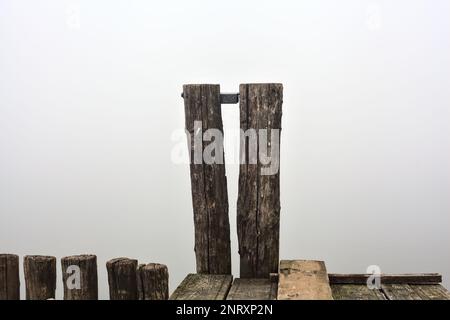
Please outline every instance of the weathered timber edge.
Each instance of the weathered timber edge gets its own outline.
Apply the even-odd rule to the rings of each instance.
[[[442,281],[442,275],[437,273],[423,273],[419,274],[381,274],[381,283],[386,284],[440,284]],[[327,275],[331,284],[366,284],[369,278],[374,276],[371,274],[337,274],[331,273]]]

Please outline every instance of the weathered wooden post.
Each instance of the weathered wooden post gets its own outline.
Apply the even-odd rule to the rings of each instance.
[[[169,297],[169,287],[168,282],[169,278],[168,269],[166,265],[154,263],[151,263],[146,265],[144,264],[139,265],[137,272],[137,282],[138,288],[139,300],[167,300]]]
[[[0,254],[0,300],[20,300],[20,292],[19,269],[19,256],[12,254]]]
[[[261,277],[268,278],[270,273],[277,273],[279,260],[279,231],[280,209],[279,158],[279,142],[281,126],[283,91],[282,84],[240,84],[240,125],[245,134],[241,135],[241,162],[240,166],[237,211],[237,221],[240,263],[240,277],[245,278],[256,278]]]
[[[109,291],[111,300],[138,300],[137,279],[137,271],[138,261],[133,259],[123,258],[116,258],[108,261],[106,265],[108,274]]]
[[[61,260],[63,285],[64,291],[64,300],[98,300],[98,289],[97,266],[97,257],[94,255],[76,255],[74,256],[63,257]]]
[[[56,258],[52,256],[45,256],[33,255],[24,257],[24,269],[26,288],[26,300],[42,300],[53,299],[55,298],[56,282]]]
[[[191,184],[195,231],[195,248],[197,272],[207,274],[231,274],[230,226],[229,225],[227,185],[223,147],[223,139],[213,138],[208,134],[221,133],[223,137],[223,127],[221,113],[220,85],[203,84],[199,85],[183,85],[183,93],[185,108],[185,125],[189,134],[190,148],[190,163]],[[213,161],[205,161],[204,154],[211,157]],[[209,153],[211,149],[207,147],[215,144],[214,152]],[[205,134],[205,140],[213,140],[206,146],[203,140]]]

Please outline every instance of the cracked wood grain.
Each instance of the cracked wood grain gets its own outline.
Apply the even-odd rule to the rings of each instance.
[[[147,264],[142,264],[138,266],[137,274],[138,290],[139,300],[167,300],[169,297],[169,275],[167,266],[162,264],[154,263]]]
[[[264,147],[272,153],[271,146],[271,129],[281,129],[283,89],[282,84],[240,84],[240,129],[249,135],[241,139],[240,155],[241,159],[239,174],[239,180],[237,210],[237,226],[240,260],[240,278],[268,278],[270,273],[278,273],[279,253],[280,192],[279,170],[270,175],[262,175],[262,169],[266,166],[261,163],[260,154],[261,148]],[[266,129],[268,137],[264,146],[259,136],[260,129]],[[257,144],[252,146],[250,138],[252,129],[256,130]],[[252,152],[256,149],[257,156],[252,156]],[[274,157],[272,161],[277,160],[279,165],[279,160]]]
[[[123,258],[116,258],[108,261],[106,265],[108,274],[109,291],[111,300],[138,300],[137,277],[137,268],[138,264],[137,260],[133,259]]]
[[[0,254],[0,300],[20,300],[20,292],[19,269],[19,256],[12,254]]]
[[[75,255],[61,258],[62,275],[64,294],[64,300],[98,300],[98,286],[97,263],[97,257],[94,255]],[[73,266],[79,267],[80,284],[80,288],[74,288],[69,284],[72,284],[71,276],[74,275]]]
[[[224,157],[222,141],[216,141],[220,154],[214,154],[216,159],[222,157],[222,163],[205,163],[202,156],[199,164],[195,160],[195,146],[194,141],[208,129],[216,129],[223,133],[220,99],[220,85],[203,84],[199,85],[183,85],[183,93],[185,108],[185,125],[190,137],[191,145],[191,156],[190,173],[195,232],[195,241],[196,267],[198,273],[209,274],[231,274],[231,264],[230,229],[228,213],[228,199]],[[194,121],[200,121],[202,125],[201,131],[194,132]],[[211,142],[203,142],[200,149],[202,155],[205,147]]]
[[[24,257],[24,269],[26,288],[26,300],[42,300],[53,299],[55,298],[56,282],[56,258],[52,256],[45,256],[33,255]]]

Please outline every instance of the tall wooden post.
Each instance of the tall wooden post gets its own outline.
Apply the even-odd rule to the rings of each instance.
[[[241,160],[239,176],[239,184],[237,210],[237,221],[240,263],[240,277],[245,278],[268,278],[270,273],[277,273],[279,260],[279,231],[280,209],[279,158],[279,145],[274,137],[281,131],[281,125],[283,90],[282,84],[240,84],[240,125],[245,134],[241,136]],[[262,160],[265,150],[272,159],[268,165],[267,159]],[[261,139],[266,135],[267,139]]]
[[[139,296],[139,300],[168,300],[169,296],[169,286],[168,282],[169,278],[168,269],[166,265],[155,263],[146,264],[139,265],[137,272],[138,290]]]
[[[19,269],[19,256],[12,254],[0,254],[0,300],[20,300],[20,292]]]
[[[231,274],[230,225],[229,227],[227,184],[225,169],[223,146],[223,139],[204,142],[202,138],[208,129],[217,129],[223,135],[223,127],[221,115],[220,90],[220,85],[202,84],[200,85],[183,85],[183,92],[185,111],[185,120],[186,129],[189,133],[191,148],[190,152],[191,158],[190,170],[195,232],[195,247],[197,272],[207,274]],[[204,152],[208,153],[209,149],[205,150],[212,143],[217,144],[213,153],[214,163],[205,162]]]
[[[138,300],[137,279],[137,271],[138,261],[133,259],[123,258],[117,258],[111,260],[107,262],[106,267],[107,265],[108,278],[110,297],[111,300]]]
[[[53,299],[55,298],[56,282],[56,258],[52,256],[41,256],[36,255],[32,256],[24,256],[24,270],[26,286],[26,300],[42,300]]]
[[[64,291],[64,300],[98,300],[97,259],[96,255],[77,255],[73,256],[63,257],[61,260],[63,285]]]

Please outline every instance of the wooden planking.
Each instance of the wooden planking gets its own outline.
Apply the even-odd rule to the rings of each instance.
[[[237,214],[238,237],[240,260],[240,278],[267,278],[269,273],[278,272],[279,253],[280,188],[279,177],[279,143],[275,140],[271,139],[273,134],[279,142],[279,132],[273,129],[281,130],[283,88],[282,84],[266,83],[268,84],[240,84],[240,128],[246,133],[245,137],[241,135],[239,182],[238,191]],[[269,153],[272,157],[270,165],[264,165],[261,156]],[[259,134],[267,138],[264,142]],[[277,169],[268,171],[269,166]],[[267,135],[265,135],[261,129],[266,130]]]
[[[170,300],[225,300],[232,284],[233,277],[229,275],[194,274],[188,274],[188,275],[177,288],[170,297]]]
[[[0,254],[0,300],[20,300],[20,291],[19,268],[19,256],[12,254]]]
[[[238,278],[234,280],[229,293],[228,292],[227,300],[276,300],[277,296],[277,283],[266,279],[259,278],[255,279]]]
[[[280,267],[278,289],[278,300],[332,300],[333,298],[331,289],[329,283],[328,276],[325,265],[323,261],[297,260],[282,260],[280,263]]]
[[[450,294],[447,289],[446,289],[441,285],[409,285],[410,288],[423,300],[450,300]]]
[[[203,136],[206,130],[211,129],[218,130],[223,134],[223,127],[221,114],[220,93],[220,86],[208,84],[196,85],[183,85],[183,93],[185,109],[185,124],[190,144],[190,164],[191,186],[194,220],[196,265],[198,273],[213,274],[231,274],[231,258],[230,229],[228,211],[228,205],[227,184],[223,146],[223,140],[212,136],[213,142],[203,143]],[[206,148],[215,144],[214,161],[209,164],[203,156],[204,152],[209,155]],[[196,127],[195,122],[199,122],[201,126]]]
[[[232,280],[232,275],[220,275],[198,274],[189,274],[182,282],[171,296],[169,300],[224,300],[226,297],[231,286]]]
[[[334,300],[386,300],[386,298],[380,290],[376,289],[369,289],[366,285],[356,284],[335,284],[331,286],[332,292]]]
[[[420,296],[407,284],[382,284],[382,291],[386,297],[390,300],[422,300]]]
[[[419,274],[381,274],[381,282],[384,284],[438,284],[442,282],[442,275],[435,273],[423,273]],[[371,274],[329,274],[328,276],[331,284],[366,284],[369,277],[374,276]]]
[[[392,284],[383,284],[381,290],[374,289],[374,290],[369,289],[365,284],[331,284],[334,299],[339,300],[420,300],[449,300],[450,296],[447,290],[442,285],[432,285],[426,284],[426,285]]]

